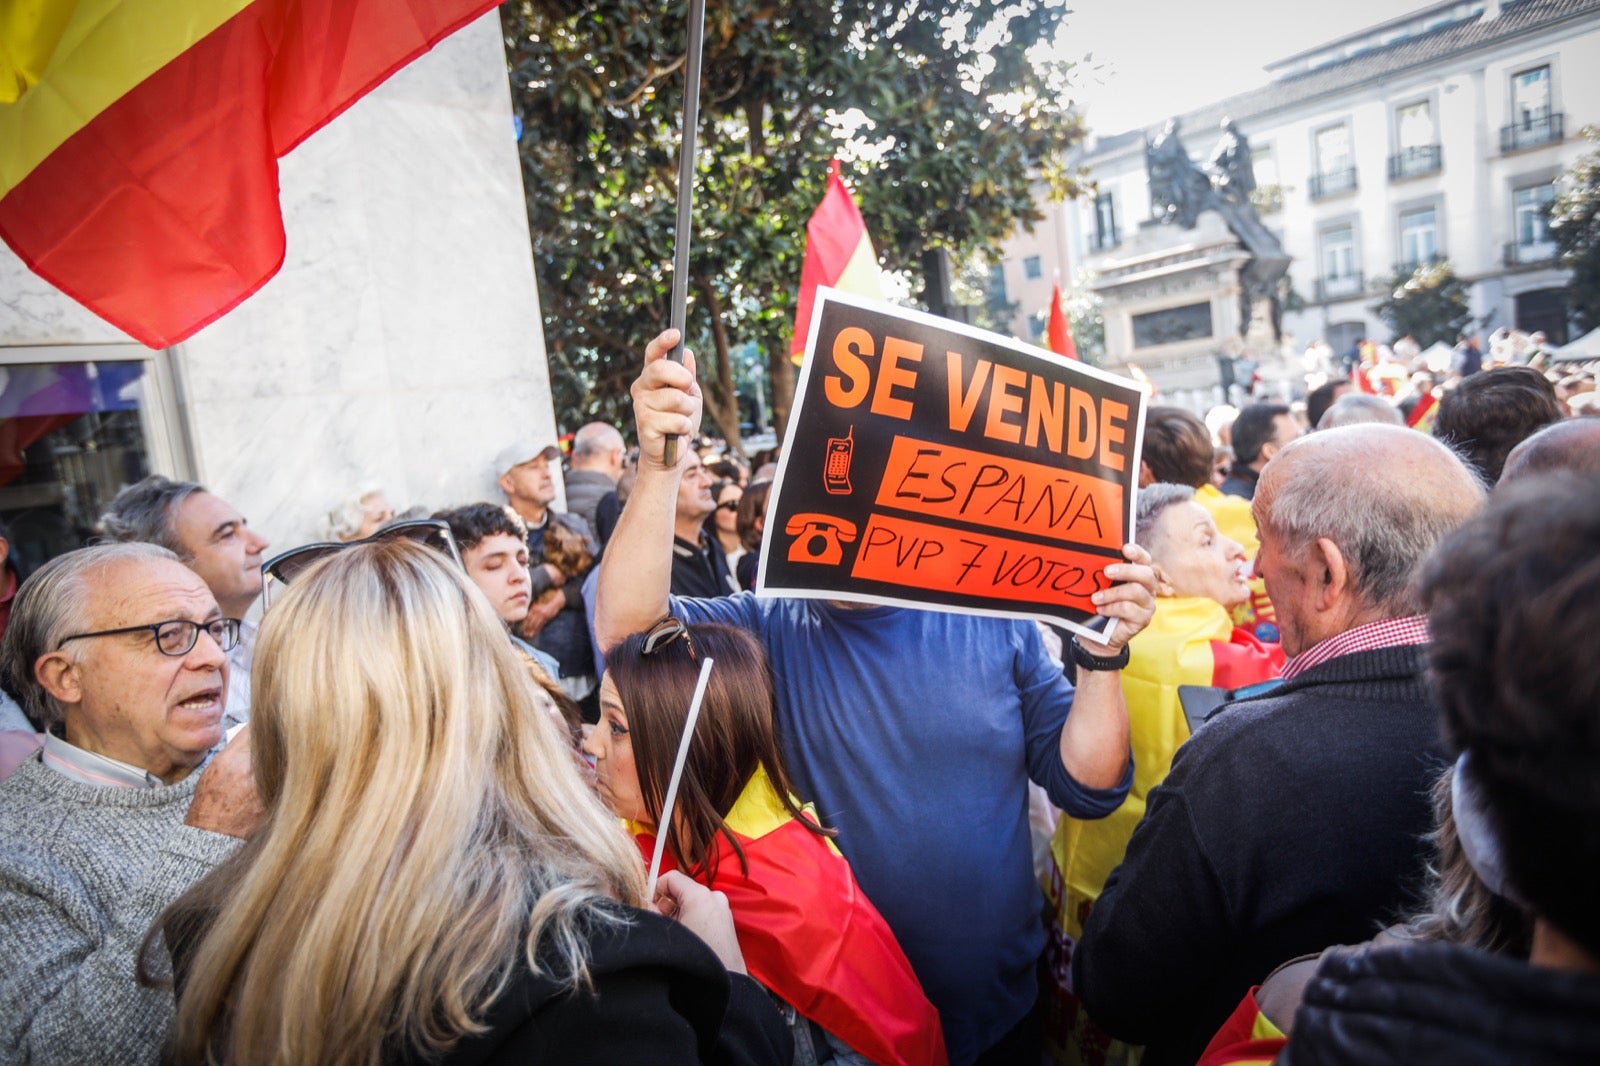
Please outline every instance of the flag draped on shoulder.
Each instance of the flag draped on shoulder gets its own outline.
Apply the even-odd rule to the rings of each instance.
[[[861,215],[841,175],[840,162],[836,159],[830,162],[829,174],[823,199],[807,223],[807,241],[802,270],[790,358],[797,367],[803,361],[817,287],[827,286],[864,296],[882,298],[881,282],[876,256]]]
[[[7,39],[0,53],[0,237],[41,277],[150,348],[174,345],[232,309],[272,277],[284,261],[285,239],[278,199],[278,159],[437,41],[496,5],[484,0],[42,0],[0,7],[0,29]]]
[[[849,865],[829,841],[806,828],[783,806],[764,768],[758,768],[724,820],[742,848],[749,872],[742,871],[739,856],[723,835],[716,838],[713,888],[726,894],[749,974],[800,1013],[875,1063],[943,1066],[947,1061],[939,1019],[886,922],[860,889]],[[655,836],[630,822],[641,851],[647,858],[654,850]],[[677,868],[669,848],[662,869]]]
[[[1059,282],[1053,286],[1048,322],[1047,337],[1050,350],[1068,359],[1075,361],[1079,359],[1074,340],[1071,334],[1065,312]]]

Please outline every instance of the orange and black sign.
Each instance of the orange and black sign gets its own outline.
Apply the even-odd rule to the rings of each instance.
[[[1101,571],[1131,538],[1145,395],[1133,382],[972,327],[822,289],[768,514],[759,587],[763,594],[808,596],[1042,618],[1079,628],[1095,618],[1089,595],[1108,584]]]

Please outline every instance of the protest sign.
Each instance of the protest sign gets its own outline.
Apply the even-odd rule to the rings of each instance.
[[[1131,538],[1145,398],[1133,382],[1013,340],[931,316],[822,288],[768,511],[759,582],[761,594],[952,609],[970,613],[1045,619],[1091,635],[1102,626],[1088,597],[1109,584],[1102,572]]]

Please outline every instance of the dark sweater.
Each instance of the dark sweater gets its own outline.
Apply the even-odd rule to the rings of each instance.
[[[1326,954],[1296,1016],[1291,1042],[1279,1063],[1288,1066],[1374,1066],[1448,1063],[1457,1066],[1575,1066],[1600,1062],[1600,976],[1536,968],[1518,960],[1446,944],[1418,944],[1386,949],[1342,949]]]
[[[1423,648],[1410,647],[1355,653],[1317,666],[1269,693],[1225,706],[1179,749],[1166,782],[1151,792],[1147,812],[1090,916],[1073,961],[1075,985],[1091,1017],[1120,1040],[1146,1045],[1145,1066],[1193,1062],[1247,990],[1283,961],[1336,944],[1364,941],[1412,900],[1427,852],[1420,840],[1432,827],[1428,790],[1443,763],[1433,709],[1423,676]]]

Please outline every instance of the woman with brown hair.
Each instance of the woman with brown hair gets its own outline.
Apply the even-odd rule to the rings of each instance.
[[[174,1060],[179,1063],[302,1064],[703,1061],[783,1061],[789,1048],[778,1017],[746,977],[730,925],[699,921],[725,905],[699,887],[671,880],[657,902],[690,928],[644,910],[643,879],[630,841],[580,778],[546,709],[547,696],[531,682],[488,602],[457,565],[428,547],[401,539],[350,547],[313,564],[266,613],[255,658],[251,754],[265,817],[240,851],[175,905],[163,927],[173,951],[177,999]]]
[[[663,868],[679,868],[697,881],[726,894],[750,973],[789,1009],[799,1062],[809,1041],[817,1062],[943,1063],[946,1057],[939,1020],[887,925],[865,896],[813,812],[795,798],[773,723],[774,695],[768,665],[758,644],[743,630],[717,625],[688,626],[671,617],[608,650],[601,692],[602,719],[585,746],[594,758],[602,793],[634,832],[645,855],[651,855],[673,766],[703,659],[714,661],[680,781]]]

